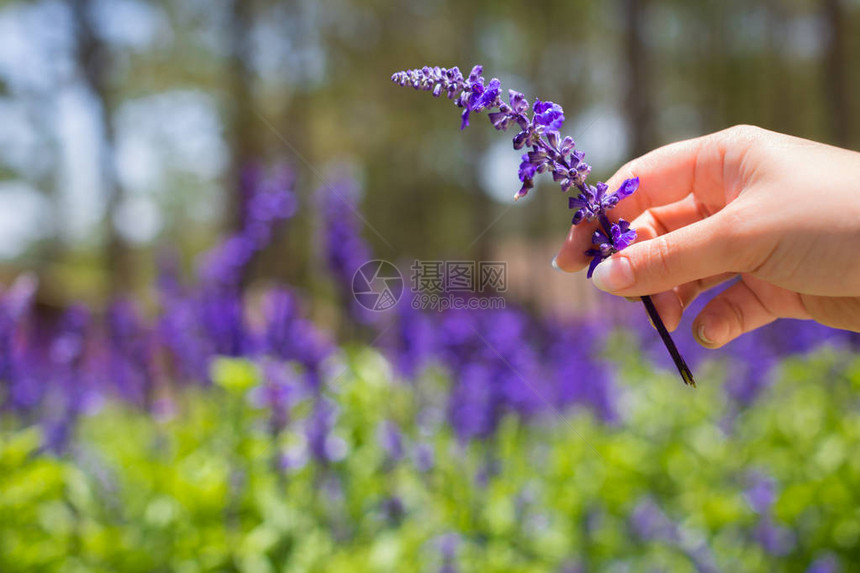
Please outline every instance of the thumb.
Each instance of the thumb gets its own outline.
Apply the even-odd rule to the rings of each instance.
[[[652,239],[636,243],[599,264],[592,277],[595,287],[622,296],[642,296],[669,290],[678,285],[727,272],[744,272],[751,266],[742,259],[749,258],[750,251],[735,231],[737,226],[730,223],[724,210],[712,216]]]

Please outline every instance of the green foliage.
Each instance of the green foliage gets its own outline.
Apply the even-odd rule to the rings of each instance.
[[[455,531],[461,538],[455,561],[462,572],[557,572],[566,564],[582,564],[589,570],[642,570],[695,571],[699,565],[692,555],[705,553],[719,570],[746,571],[772,570],[801,571],[825,551],[838,556],[844,564],[860,562],[860,461],[859,358],[824,350],[807,359],[785,360],[778,380],[752,409],[733,411],[718,387],[719,371],[702,372],[699,390],[681,388],[671,374],[645,371],[644,363],[632,361],[624,367],[625,424],[609,428],[578,412],[527,423],[508,417],[492,440],[461,445],[442,421],[427,421],[428,399],[448,382],[440,372],[430,371],[412,388],[393,381],[386,360],[367,348],[347,351],[343,370],[327,385],[340,410],[333,433],[345,443],[346,453],[338,462],[280,465],[281,455],[305,444],[304,428],[312,409],[309,396],[293,406],[286,430],[272,432],[266,411],[249,398],[260,377],[255,366],[238,360],[218,360],[213,369],[218,388],[176,396],[178,414],[169,420],[159,419],[114,403],[81,422],[75,447],[61,459],[42,453],[38,428],[14,429],[7,417],[0,433],[0,572],[101,571],[381,572],[438,571],[444,562],[438,536]],[[772,519],[795,534],[795,548],[783,557],[768,556],[750,535],[760,518],[745,500],[746,479],[754,469],[773,477],[778,485]],[[644,498],[655,501],[682,532],[680,543],[644,540],[634,532],[629,517]],[[402,460],[390,460],[376,438],[381,421],[392,420],[405,431],[406,455]],[[414,462],[418,443],[429,445],[436,456],[432,470],[421,472]],[[391,498],[401,501],[403,513],[385,510]]]

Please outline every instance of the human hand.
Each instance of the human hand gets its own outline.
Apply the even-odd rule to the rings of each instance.
[[[693,322],[693,333],[702,345],[715,349],[750,331],[781,318],[813,319],[828,326],[860,331],[860,153],[748,126],[737,126],[718,133],[665,146],[626,164],[607,182],[612,189],[627,177],[640,177],[639,191],[610,211],[611,218],[629,219],[639,235],[634,244],[597,266],[593,276],[595,287],[626,297],[651,295],[668,330],[677,329],[683,310],[701,293],[740,274],[740,280],[710,301]],[[580,270],[590,262],[583,252],[590,247],[595,224],[574,225],[556,259],[557,267],[569,272]]]

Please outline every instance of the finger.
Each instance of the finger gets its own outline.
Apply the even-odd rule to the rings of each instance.
[[[738,126],[717,133],[664,146],[626,164],[607,182],[611,189],[615,189],[627,178],[638,177],[640,182],[637,192],[608,213],[613,221],[621,218],[632,220],[651,209],[680,202],[680,207],[687,207],[687,212],[699,212],[703,217],[723,209],[729,199],[738,195],[746,180],[750,179],[751,173],[744,161],[754,142],[768,134],[765,130],[747,126]],[[588,248],[596,224],[592,223],[580,229],[573,227],[556,260],[559,267],[568,271],[579,270],[589,262],[583,251]]]
[[[630,226],[637,231],[637,241],[655,237],[699,220],[710,214],[689,191],[686,196],[673,203],[648,209],[633,220]],[[584,254],[592,245],[592,237],[599,224],[595,221],[572,225],[566,240],[554,260],[556,266],[565,272],[576,272],[589,264],[591,258]],[[617,220],[618,208],[611,213],[610,219]],[[637,196],[635,194],[625,202]]]
[[[652,208],[638,216],[630,225],[637,231],[636,242],[648,240],[702,220],[712,214],[692,195],[688,195],[679,201],[668,205]],[[555,259],[556,266],[567,272],[574,272],[583,268],[590,262],[590,258],[584,252],[592,246],[591,238],[597,226],[596,221],[573,226],[565,242]]]
[[[755,140],[768,132],[747,126],[740,126],[698,138],[674,143],[655,150],[628,163],[606,182],[613,191],[626,179],[639,176],[640,184],[638,191],[607,213],[612,221],[622,218],[631,221],[650,209],[681,202],[676,207],[686,207],[688,213],[699,212],[703,217],[718,212],[727,202],[727,198],[736,196],[748,175],[743,167],[743,159]],[[596,223],[592,222],[571,227],[568,237],[554,261],[559,268],[568,272],[578,271],[588,264],[589,258],[583,252],[589,248]],[[664,216],[669,217],[673,211],[668,210]]]
[[[667,329],[671,332],[675,331],[679,325],[684,311],[701,293],[736,277],[736,273],[724,273],[680,285],[673,289],[651,296],[653,301]]]
[[[683,311],[683,305],[675,289],[671,289],[651,296],[651,299],[654,304],[663,323],[669,332],[673,332],[677,327],[681,319]]]
[[[701,220],[711,214],[693,195],[688,195],[679,201],[668,205],[652,208],[638,216],[630,225],[637,231],[637,241],[648,240]],[[583,268],[590,262],[590,258],[583,253],[592,246],[591,238],[597,226],[596,221],[573,226],[565,242],[556,257],[555,262],[557,267],[566,272],[574,272]]]
[[[713,214],[692,195],[688,195],[681,200],[671,204],[650,209],[641,214],[631,223],[631,227],[637,231],[637,241],[649,240],[702,220]]]
[[[675,289],[677,293],[682,305],[685,309],[691,305],[698,297],[702,293],[737,277],[737,273],[729,272],[701,279],[680,285]]]
[[[821,323],[831,327],[860,332],[860,297],[827,297],[802,295],[802,302],[804,307],[809,313],[811,318]]]
[[[693,323],[693,334],[702,345],[711,348],[721,347],[743,334],[770,323],[779,318],[810,318],[809,314],[804,307],[798,294],[763,282],[745,275],[743,280],[733,285],[718,295],[705,306]]]
[[[594,221],[589,223],[584,222],[578,225],[572,226],[565,241],[554,260],[554,265],[565,272],[575,272],[580,270],[589,264],[591,258],[586,256],[585,251],[591,247],[591,238],[597,227],[598,222]]]
[[[643,213],[631,223],[631,227],[635,229],[637,233],[636,241],[648,240],[698,221],[710,215],[706,208],[700,204],[694,196],[689,195],[679,201],[669,205],[653,208]],[[572,227],[566,240],[556,257],[555,262],[557,267],[566,272],[574,272],[582,269],[590,262],[590,258],[584,252],[592,246],[592,236],[597,227],[597,222],[578,224]]]
[[[607,181],[611,191],[617,189],[624,180],[633,177],[638,177],[640,182],[638,190],[631,196],[620,203],[611,213],[613,219],[622,218],[630,221],[650,208],[677,202],[691,193],[712,211],[717,211],[727,203],[727,197],[736,196],[748,174],[743,163],[744,158],[754,142],[768,132],[748,126],[737,126],[710,135],[671,144],[657,149],[629,162]]]
[[[610,293],[626,296],[653,294],[671,289],[677,285],[728,272],[744,272],[752,268],[762,257],[760,250],[752,241],[744,240],[735,215],[724,210],[716,215],[649,240],[638,242],[598,265],[592,277],[595,286]]]
[[[770,323],[778,318],[766,308],[745,282],[738,282],[709,302],[694,321],[693,328],[693,334],[700,344],[709,348],[719,348],[743,334]]]

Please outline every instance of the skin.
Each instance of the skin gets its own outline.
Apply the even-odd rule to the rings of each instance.
[[[638,232],[637,242],[599,265],[593,276],[594,285],[613,294],[629,297],[651,294],[668,330],[677,329],[683,310],[701,293],[739,275],[740,280],[712,299],[693,322],[693,334],[702,345],[715,349],[746,333],[781,318],[812,319],[832,327],[860,331],[860,153],[748,126],[738,126],[710,135],[665,146],[627,163],[607,183],[615,190],[625,178],[639,176],[640,190],[610,211],[611,218],[626,218]],[[594,224],[573,226],[555,262],[564,271],[575,272],[589,264],[584,252],[590,245]]]

